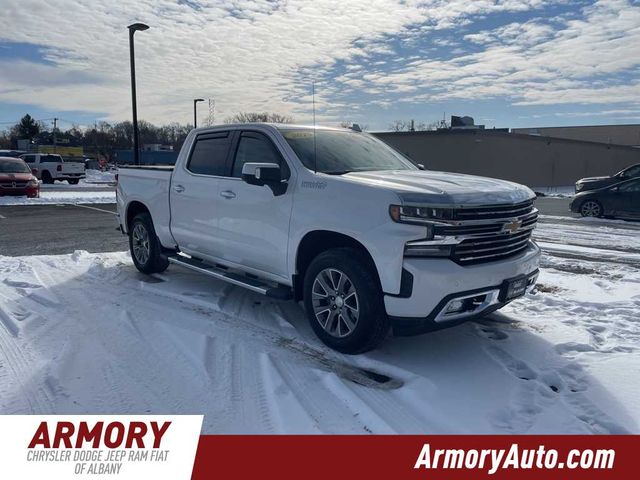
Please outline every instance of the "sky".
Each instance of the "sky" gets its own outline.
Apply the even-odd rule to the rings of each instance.
[[[214,98],[216,124],[238,111],[270,111],[292,116],[299,124],[313,121],[312,87],[315,83],[315,111],[318,124],[334,125],[341,122],[355,122],[374,130],[385,130],[396,119],[430,123],[452,115],[472,115],[478,124],[499,127],[640,123],[640,0],[448,0],[219,0],[0,0],[3,22],[0,32],[0,128],[9,126],[27,113],[49,125],[55,116],[63,129],[74,123],[84,127],[102,120],[113,122],[131,119],[129,54],[127,25],[140,21],[151,27],[135,35],[138,100],[138,118],[159,124],[193,122],[193,97]],[[199,124],[207,120],[208,104],[200,104]]]

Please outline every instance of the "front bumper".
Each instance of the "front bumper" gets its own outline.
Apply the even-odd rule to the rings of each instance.
[[[426,258],[405,258],[403,264],[405,276],[413,284],[400,295],[385,295],[385,305],[395,335],[412,335],[448,327],[493,312],[510,302],[503,297],[504,281],[520,277],[527,278],[528,289],[532,288],[537,277],[540,253],[540,249],[533,241],[528,248],[518,256],[494,262],[466,266],[462,266],[448,259]],[[455,300],[467,302],[474,307],[459,314],[445,314],[447,307]]]
[[[39,187],[34,187],[12,188],[4,188],[0,187],[0,196],[26,196],[29,198],[34,198],[39,197]]]

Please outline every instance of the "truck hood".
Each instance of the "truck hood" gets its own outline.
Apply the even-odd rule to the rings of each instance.
[[[534,192],[527,187],[516,183],[492,178],[445,172],[413,170],[398,170],[394,171],[355,172],[344,174],[342,178],[348,180],[394,191],[400,198],[404,204],[424,204],[453,206],[458,205],[486,205],[523,202],[535,198]]]

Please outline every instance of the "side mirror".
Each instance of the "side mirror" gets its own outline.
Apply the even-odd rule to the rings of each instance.
[[[38,170],[39,169],[34,168],[32,169],[31,170],[32,175],[37,176]]]
[[[250,185],[263,186],[268,186],[276,196],[281,195],[286,191],[287,183],[283,180],[280,165],[273,163],[244,163],[242,171],[242,180]]]

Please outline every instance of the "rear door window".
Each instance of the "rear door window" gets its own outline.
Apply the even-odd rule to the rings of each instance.
[[[187,167],[189,171],[196,174],[216,176],[224,176],[227,171],[227,160],[230,144],[230,137],[228,132],[219,132],[211,134],[206,134],[198,136],[191,153]]]

